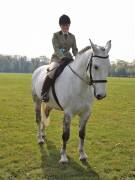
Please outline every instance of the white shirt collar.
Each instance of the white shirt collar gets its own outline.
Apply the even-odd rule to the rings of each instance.
[[[68,32],[64,32],[62,31],[63,36],[65,34],[69,35],[68,34]]]

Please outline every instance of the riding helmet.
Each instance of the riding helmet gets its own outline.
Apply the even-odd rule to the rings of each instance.
[[[62,25],[66,25],[71,23],[70,18],[66,15],[65,14],[63,15],[59,18],[59,25],[61,26]]]

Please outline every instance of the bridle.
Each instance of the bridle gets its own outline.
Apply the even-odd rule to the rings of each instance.
[[[70,65],[68,65],[72,72],[83,81],[88,85],[90,86],[94,86],[94,83],[105,83],[108,81],[106,80],[93,80],[92,73],[93,58],[95,57],[99,58],[106,59],[110,56],[109,55],[107,56],[99,56],[91,54],[93,55],[91,56],[89,62],[87,66],[86,71],[87,72],[89,68],[90,78],[90,79],[91,80],[87,81],[83,78],[74,70],[72,68]]]
[[[107,59],[109,56],[110,55],[106,56],[101,56],[93,55],[93,53],[89,61],[88,65],[86,69],[87,72],[89,68],[90,78],[89,85],[93,85],[95,83],[105,83],[108,81],[106,80],[93,80],[92,73],[93,57],[94,58],[95,57],[103,59]]]

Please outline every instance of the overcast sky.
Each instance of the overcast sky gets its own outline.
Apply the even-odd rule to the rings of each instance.
[[[45,55],[50,58],[53,52],[52,43],[52,36],[54,32],[59,31],[58,18],[63,14],[69,15],[71,19],[71,23],[70,32],[75,34],[78,47],[80,49],[88,45],[89,45],[89,37],[96,44],[101,45],[105,45],[108,40],[112,39],[112,48],[110,52],[110,56],[111,60],[118,59],[128,60],[132,61],[135,57],[135,0],[77,0],[65,0],[67,1],[59,0],[0,0],[0,54],[12,54],[25,55],[31,57]]]

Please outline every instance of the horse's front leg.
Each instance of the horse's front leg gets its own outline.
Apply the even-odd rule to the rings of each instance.
[[[90,114],[88,111],[86,112],[82,114],[81,114],[80,118],[79,133],[80,140],[79,149],[80,157],[78,158],[82,161],[83,161],[87,160],[87,156],[84,150],[84,142],[85,134],[86,124],[89,118]]]
[[[64,115],[63,126],[63,133],[62,137],[63,141],[63,145],[61,151],[61,158],[59,162],[62,163],[67,163],[68,161],[66,154],[66,145],[70,135],[70,127],[71,119],[70,115],[66,114]]]

